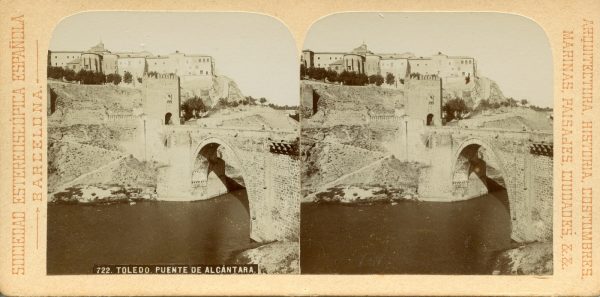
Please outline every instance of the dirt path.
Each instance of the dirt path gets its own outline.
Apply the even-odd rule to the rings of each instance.
[[[92,174],[96,173],[125,159],[128,156],[122,156],[96,169],[83,174],[77,177],[70,181],[66,182],[56,188],[58,189],[54,191],[54,192],[49,195],[51,196],[62,191],[66,188],[73,185],[74,184],[80,180]]]
[[[380,164],[385,160],[391,157],[392,156],[391,154],[383,157],[358,169],[349,173],[343,175],[334,180],[323,185],[318,187],[316,191],[314,193],[322,192],[322,191],[326,190],[331,187],[336,186],[339,182],[340,181],[350,176],[363,171],[372,167]]]

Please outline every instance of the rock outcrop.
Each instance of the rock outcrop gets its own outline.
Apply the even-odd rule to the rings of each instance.
[[[196,97],[200,97],[206,106],[213,106],[218,103],[219,99],[223,98],[229,102],[239,101],[245,97],[237,85],[237,83],[228,77],[224,76],[213,76],[211,77],[193,79],[181,80],[181,90],[182,102],[189,98]]]

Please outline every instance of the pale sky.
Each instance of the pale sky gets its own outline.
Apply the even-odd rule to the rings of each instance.
[[[427,56],[435,54],[440,51],[445,54],[471,56],[476,59],[479,73],[496,81],[505,95],[517,99],[527,99],[530,103],[540,106],[553,106],[553,83],[552,54],[546,34],[534,21],[517,15],[497,13],[395,13],[384,12],[380,13],[342,13],[328,16],[316,22],[308,31],[303,48],[315,51],[350,51],[358,46],[364,41],[372,52],[379,53],[394,53],[411,52],[418,56]]]
[[[299,105],[299,55],[295,41],[285,25],[273,18],[259,14],[232,12],[223,13],[215,12],[190,13],[186,12],[86,12],[68,17],[56,26],[50,44],[50,50],[86,50],[98,43],[101,39],[107,49],[113,52],[146,50],[154,54],[168,54],[178,50],[185,53],[211,55],[215,60],[217,74],[224,75],[234,79],[245,96],[266,97],[269,101],[278,104]]]

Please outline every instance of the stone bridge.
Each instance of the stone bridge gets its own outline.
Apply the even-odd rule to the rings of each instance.
[[[178,201],[187,201],[209,199],[225,193],[245,188],[247,196],[241,199],[249,212],[251,229],[249,234],[253,240],[260,242],[291,240],[297,242],[299,231],[299,218],[300,184],[298,152],[298,133],[294,131],[274,131],[216,127],[208,128],[197,125],[165,125],[157,121],[145,121],[143,140],[145,149],[144,158],[149,161],[155,161],[160,165],[157,186],[157,192],[159,200]]]
[[[549,132],[515,131],[480,128],[476,129],[447,127],[427,127],[420,133],[422,148],[415,148],[412,158],[426,164],[420,175],[419,186],[419,194],[423,200],[442,201],[455,201],[473,198],[492,191],[506,189],[507,198],[504,204],[509,208],[512,224],[512,238],[518,242],[541,241],[550,241],[552,237],[553,175],[553,135]],[[411,154],[411,148],[407,148],[407,156]]]

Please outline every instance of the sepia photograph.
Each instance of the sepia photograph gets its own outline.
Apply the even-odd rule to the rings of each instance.
[[[361,13],[331,14],[315,22],[307,33],[300,59],[301,95],[301,272],[308,274],[552,275],[553,271],[553,70],[551,47],[543,29],[530,19],[512,14],[494,13],[463,13],[403,12]]]
[[[276,19],[262,14],[230,12],[84,12],[64,18],[54,30],[47,53],[48,180],[47,275],[110,273],[201,273],[177,270],[182,267],[207,267],[202,273],[299,273],[299,219],[300,193],[298,59],[296,44],[286,27]]]

